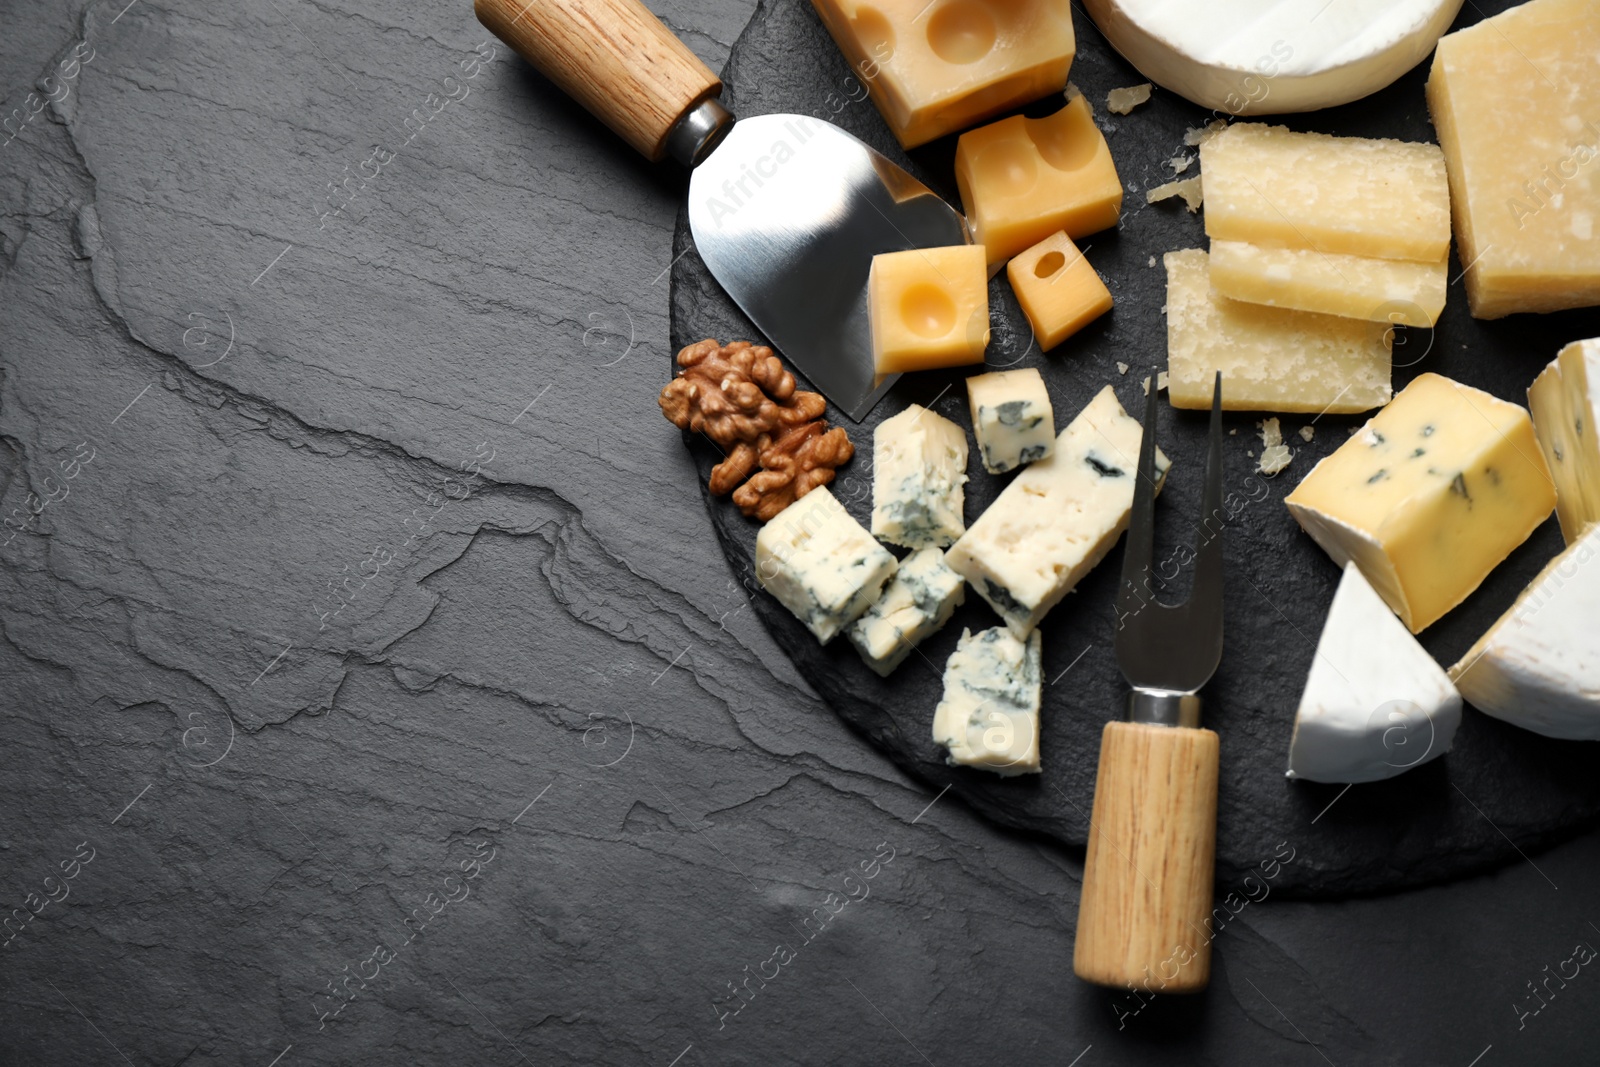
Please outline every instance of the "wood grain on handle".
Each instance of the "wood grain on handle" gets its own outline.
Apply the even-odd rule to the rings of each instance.
[[[1103,985],[1159,992],[1193,992],[1204,988],[1209,977],[1219,746],[1218,736],[1210,730],[1119,722],[1107,723],[1103,733],[1076,936],[1074,970],[1080,978]]]
[[[478,20],[651,161],[663,156],[667,134],[686,112],[721,89],[721,81],[638,0],[474,0]]]

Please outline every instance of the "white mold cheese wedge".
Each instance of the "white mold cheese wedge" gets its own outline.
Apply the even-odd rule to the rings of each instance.
[[[1459,0],[1239,0],[1221,6],[1168,0],[1083,0],[1090,17],[1118,51],[1151,81],[1204,107],[1235,115],[1281,114],[1321,109],[1353,101],[1387,86],[1427,57],[1463,5]]]
[[[1479,710],[1534,732],[1554,738],[1600,740],[1600,524],[1594,524],[1545,567],[1515,603],[1450,671],[1463,696]]]
[[[1036,630],[1026,640],[1018,640],[1003,625],[975,633],[965,630],[945,669],[943,695],[933,718],[933,739],[948,749],[948,763],[978,767],[1006,776],[1039,772],[1039,714],[1041,690],[1041,637]]]
[[[1353,563],[1347,564],[1330,609],[1296,715],[1289,756],[1288,777],[1328,783],[1359,783],[1387,779],[1443,754],[1450,748],[1461,718],[1462,699],[1447,675],[1404,626]]]
[[[797,500],[763,526],[757,536],[755,559],[758,582],[782,603],[824,644],[864,613],[876,601],[899,564],[825,488],[818,487]]]

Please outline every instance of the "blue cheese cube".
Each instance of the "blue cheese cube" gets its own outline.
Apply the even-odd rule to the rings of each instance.
[[[874,445],[872,533],[882,541],[913,548],[951,545],[964,531],[964,489],[968,453],[965,433],[958,425],[932,411],[915,404],[882,423],[874,431]]]
[[[848,635],[866,664],[885,678],[903,662],[915,646],[944,625],[964,599],[965,581],[946,565],[943,552],[934,546],[918,550],[901,562],[894,578],[883,594],[850,629]]]
[[[948,750],[948,763],[989,769],[1006,777],[1039,771],[1039,715],[1041,688],[1041,636],[1036,632],[1020,641],[1004,627],[996,627],[973,634],[966,629],[945,668],[943,695],[933,718],[933,739]]]
[[[1111,548],[1126,526],[1131,509],[1142,430],[1140,424],[1125,413],[1110,386],[1105,387],[1057,438],[1053,453],[1022,471],[947,553],[947,562],[994,608],[1017,638],[1025,638],[1041,620]],[[1158,448],[1155,455],[1158,489],[1171,463]]]
[[[897,561],[847,512],[825,487],[811,491],[771,519],[757,534],[755,559],[758,582],[784,604],[824,645],[869,608],[897,569]]]
[[[985,470],[997,474],[1042,459],[1051,453],[1056,439],[1052,406],[1040,372],[1035,368],[981,374],[966,379],[974,433]]]

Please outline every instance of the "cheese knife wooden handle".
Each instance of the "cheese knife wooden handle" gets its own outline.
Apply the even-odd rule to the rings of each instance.
[[[1103,731],[1076,937],[1074,968],[1079,977],[1098,984],[1158,993],[1196,992],[1206,986],[1209,976],[1219,745],[1218,735],[1209,729],[1113,721]]]
[[[474,0],[479,21],[652,162],[667,154],[669,134],[702,102],[721,93],[721,81],[638,0]]]

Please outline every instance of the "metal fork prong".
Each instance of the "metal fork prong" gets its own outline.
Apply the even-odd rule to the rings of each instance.
[[[1219,371],[1216,375],[1208,438],[1208,449],[1203,494],[1203,505],[1196,532],[1196,572],[1189,603],[1195,616],[1197,635],[1208,642],[1212,636],[1204,631],[1214,628],[1220,646],[1223,564],[1222,539],[1225,516],[1222,506],[1222,426],[1221,413],[1222,379]]]
[[[1154,502],[1156,487],[1155,461],[1157,413],[1157,372],[1153,369],[1148,384],[1133,502],[1130,514],[1117,606],[1119,620],[1127,618],[1141,606],[1149,593],[1149,576],[1152,565],[1154,532]]]

